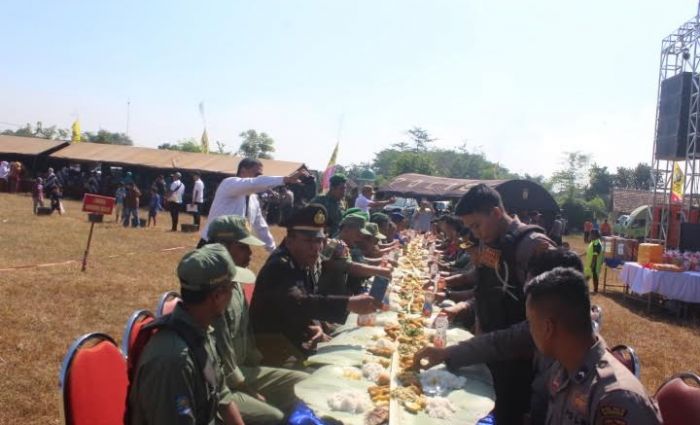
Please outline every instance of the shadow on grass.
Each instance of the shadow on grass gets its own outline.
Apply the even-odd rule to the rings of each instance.
[[[681,303],[664,299],[653,293],[650,304],[648,295],[641,296],[633,294],[626,294],[620,290],[608,290],[605,292],[598,292],[599,296],[605,297],[633,313],[650,320],[666,324],[684,327],[695,331],[700,332],[700,304],[693,304]]]

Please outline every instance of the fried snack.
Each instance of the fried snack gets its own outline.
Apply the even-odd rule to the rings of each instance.
[[[383,425],[388,424],[389,418],[389,410],[388,406],[379,406],[367,413],[365,417],[365,425]]]
[[[397,379],[402,386],[414,386],[423,389],[419,378],[419,374],[415,372],[411,371],[403,371],[397,375]]]
[[[406,410],[411,413],[417,413],[425,408],[427,404],[427,401],[421,390],[414,386],[407,387],[398,388],[391,392],[391,397],[397,399]]]
[[[366,349],[368,350],[367,351],[374,355],[386,358],[391,358],[393,354],[394,350],[391,349],[387,347],[370,347]]]
[[[384,330],[388,338],[395,340],[398,338],[401,332],[401,326],[398,324],[388,324],[384,326]]]
[[[391,380],[389,373],[385,371],[385,372],[380,373],[380,374],[376,382],[378,385],[383,386],[388,386],[390,383],[390,378]]]
[[[368,388],[368,392],[371,400],[376,406],[388,405],[391,395],[391,393],[389,385],[376,385]]]

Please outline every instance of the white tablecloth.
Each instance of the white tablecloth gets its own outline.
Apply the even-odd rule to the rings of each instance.
[[[657,293],[669,299],[692,303],[700,303],[700,272],[673,272],[661,271],[643,268],[640,264],[633,262],[626,262],[620,274],[620,278],[629,286],[632,292],[639,294]]]

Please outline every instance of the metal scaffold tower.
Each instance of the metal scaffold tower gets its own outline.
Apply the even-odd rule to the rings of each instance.
[[[652,222],[647,240],[660,243],[669,248],[676,248],[680,237],[680,223],[686,221],[697,222],[697,211],[700,198],[700,3],[696,16],[681,26],[662,41],[659,76],[655,135],[652,156],[652,171],[653,191]],[[688,98],[682,98],[681,113],[687,112],[687,133],[685,146],[681,145],[677,151],[671,154],[659,154],[659,127],[662,116],[662,86],[665,81],[674,77],[680,78],[686,77],[689,82],[690,94]],[[683,185],[682,200],[673,199],[672,190],[674,178]],[[680,120],[684,127],[686,120]],[[684,174],[678,173],[679,168]]]

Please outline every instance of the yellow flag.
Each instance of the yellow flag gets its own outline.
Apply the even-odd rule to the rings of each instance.
[[[201,137],[201,142],[202,152],[206,153],[207,155],[209,152],[209,145],[208,136],[206,128],[205,128]]]
[[[684,186],[685,176],[678,163],[674,161],[673,175],[672,173],[671,202],[681,203],[683,199]]]
[[[335,173],[337,156],[339,147],[339,141],[338,141],[333,151],[329,161],[327,167],[324,172],[322,180],[322,190],[324,193],[329,190],[330,186],[330,179],[333,175]]]
[[[72,135],[71,140],[74,144],[81,141],[81,129],[79,121],[79,119],[76,119],[72,125]]]

